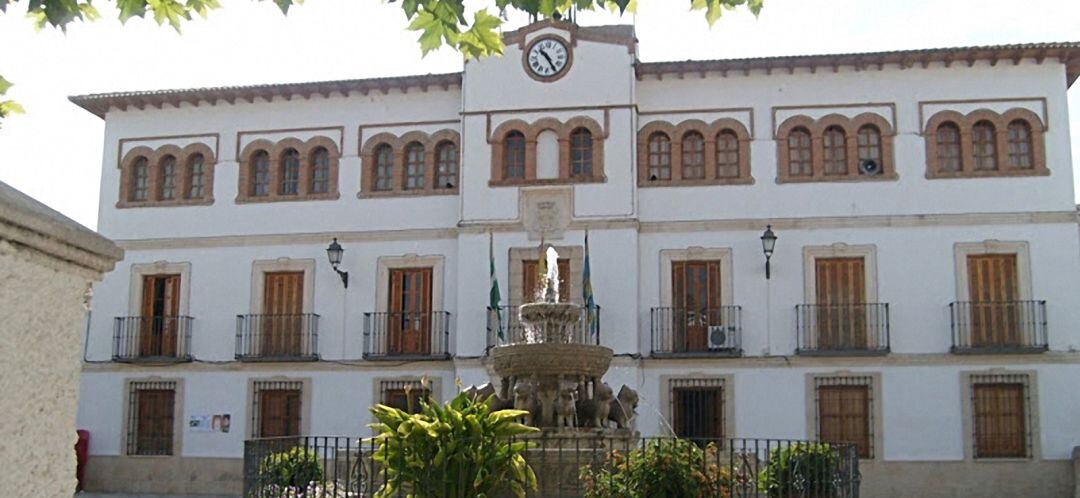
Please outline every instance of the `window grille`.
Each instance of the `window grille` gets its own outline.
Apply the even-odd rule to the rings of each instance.
[[[439,189],[453,189],[457,183],[458,161],[458,152],[456,144],[449,142],[443,142],[438,146],[437,153],[437,179],[434,188]]]
[[[944,123],[938,127],[936,135],[938,167],[943,172],[959,172],[961,169],[961,157],[960,134],[959,128],[954,123]]]
[[[329,160],[329,154],[326,148],[318,147],[312,154],[311,160],[312,166],[310,193],[327,193],[329,189],[329,173],[330,169]]]
[[[582,128],[577,128],[571,135],[571,176],[576,177],[592,177],[593,142],[591,133],[588,129]]]
[[[974,168],[981,171],[996,170],[997,166],[996,137],[996,131],[994,125],[987,121],[980,121],[973,126],[972,133],[974,164]]]
[[[255,196],[265,196],[269,194],[270,160],[269,155],[266,151],[259,151],[254,154],[252,161],[252,174],[250,195]]]
[[[173,454],[175,395],[176,381],[138,381],[129,383],[128,404],[127,455],[155,455],[164,456]]]
[[[670,138],[665,134],[660,131],[651,135],[648,142],[648,171],[650,181],[671,179],[671,147]]]
[[[735,178],[739,177],[739,143],[737,135],[728,129],[718,134],[716,146],[716,161],[717,169],[716,176],[719,178]]]
[[[252,433],[253,437],[272,437],[295,436],[300,435],[302,416],[302,397],[303,381],[256,381],[253,386]]]
[[[844,130],[838,126],[831,126],[824,131],[824,146],[823,150],[824,154],[824,173],[827,175],[844,175],[848,174],[846,143],[846,135]]]
[[[504,143],[504,169],[503,174],[505,179],[524,179],[526,166],[526,147],[524,135],[518,131],[511,131],[505,136]]]
[[[393,168],[394,154],[392,147],[388,144],[379,144],[375,151],[375,169],[373,190],[380,191],[387,191],[392,189]]]
[[[131,201],[145,201],[148,197],[148,159],[144,157],[138,157],[134,163],[133,167]]]
[[[161,183],[160,200],[170,200],[175,197],[176,183],[176,158],[171,155],[164,157],[161,164]]]
[[[818,439],[826,442],[851,443],[856,445],[860,458],[873,458],[874,448],[873,378],[868,376],[855,377],[820,377],[814,379],[815,389],[815,414]]]
[[[723,379],[673,379],[669,381],[670,412],[673,423],[673,429],[678,437],[693,439],[721,439],[727,436],[724,432],[725,421],[724,414],[725,404]]]
[[[971,376],[972,436],[973,452],[974,458],[1028,458],[1032,456],[1031,412],[1029,375],[1023,374],[987,374]]]
[[[1032,145],[1031,130],[1029,124],[1023,120],[1015,120],[1008,125],[1008,139],[1009,161],[1011,168],[1020,169],[1031,169],[1034,163],[1032,151]]]
[[[691,132],[684,135],[682,142],[682,179],[701,179],[705,178],[705,142],[704,137],[699,133],[695,132]]]
[[[425,153],[424,146],[417,142],[413,142],[406,147],[406,176],[404,189],[408,190],[423,189],[425,185],[424,176],[425,178]]]
[[[869,160],[875,161],[879,166],[882,165],[881,134],[878,128],[872,125],[864,125],[858,131],[857,137],[858,153],[858,157],[860,161]]]
[[[189,161],[189,165],[188,169],[189,175],[189,182],[188,199],[194,199],[202,198],[204,189],[204,157],[200,154],[195,154]]]
[[[812,159],[811,136],[810,132],[806,128],[800,127],[793,129],[788,138],[788,150],[789,174],[792,176],[809,176],[813,175]]]
[[[421,409],[419,399],[431,399],[431,389],[423,386],[420,380],[396,380],[394,381],[380,381],[380,403],[411,413],[418,413]]]
[[[300,164],[300,154],[296,149],[290,148],[281,155],[281,177],[280,194],[285,195],[294,195],[298,194],[299,188]]]

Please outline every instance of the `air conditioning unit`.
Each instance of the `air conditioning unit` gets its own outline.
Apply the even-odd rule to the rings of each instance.
[[[733,327],[729,327],[721,325],[708,326],[708,346],[710,350],[736,349],[736,341],[736,335]]]
[[[864,159],[859,162],[858,169],[860,175],[871,176],[882,174],[882,168],[878,161],[871,159]]]

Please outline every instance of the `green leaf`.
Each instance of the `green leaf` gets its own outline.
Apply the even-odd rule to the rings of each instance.
[[[0,95],[4,95],[13,85],[12,83],[7,80],[0,74]]]

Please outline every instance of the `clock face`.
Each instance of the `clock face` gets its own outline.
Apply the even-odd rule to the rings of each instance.
[[[550,78],[560,74],[565,70],[568,64],[570,55],[567,46],[560,40],[552,38],[544,38],[531,45],[527,53],[526,64],[529,70],[534,74],[542,78]]]

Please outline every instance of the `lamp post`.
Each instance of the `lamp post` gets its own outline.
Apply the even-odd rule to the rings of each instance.
[[[342,260],[344,250],[335,237],[327,249],[328,259],[333,268],[340,276],[345,288],[348,289],[348,272],[340,269],[339,266]]]
[[[767,280],[771,278],[770,263],[771,257],[774,251],[777,237],[771,229],[771,225],[767,225],[767,228],[760,238],[762,242],[762,246],[766,261],[765,264],[765,271]]]

